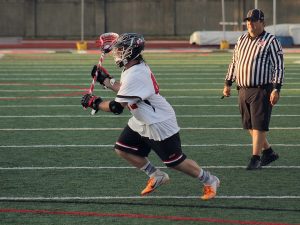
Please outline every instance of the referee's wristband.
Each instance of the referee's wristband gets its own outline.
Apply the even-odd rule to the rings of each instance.
[[[281,84],[273,84],[273,90],[277,91],[279,93],[281,89]]]
[[[230,80],[225,80],[225,85],[230,87],[230,85],[231,87],[233,82]]]

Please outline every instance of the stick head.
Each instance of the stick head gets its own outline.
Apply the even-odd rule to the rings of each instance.
[[[115,42],[119,36],[117,33],[109,32],[110,33],[105,33],[100,35],[98,39],[96,41],[96,46],[100,48],[101,51],[105,53],[109,53],[112,49],[112,47]]]

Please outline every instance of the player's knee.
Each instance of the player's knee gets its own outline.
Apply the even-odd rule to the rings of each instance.
[[[115,148],[115,151],[118,156],[123,157],[124,157],[126,153],[125,152]]]

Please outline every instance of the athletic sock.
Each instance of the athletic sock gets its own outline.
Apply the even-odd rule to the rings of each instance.
[[[210,185],[214,180],[213,181],[212,176],[209,172],[202,169],[201,169],[200,173],[198,177],[199,180],[205,185]]]
[[[150,177],[154,172],[158,171],[157,170],[154,165],[153,166],[149,160],[142,168],[139,169],[143,171]]]

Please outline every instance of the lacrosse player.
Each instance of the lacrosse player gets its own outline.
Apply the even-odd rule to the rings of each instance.
[[[239,107],[242,118],[243,128],[248,130],[252,138],[252,157],[246,169],[251,170],[258,169],[271,163],[279,158],[278,154],[273,151],[266,137],[268,131],[271,116],[272,108],[278,101],[280,96],[280,90],[283,82],[284,74],[284,69],[283,52],[280,43],[275,36],[269,33],[264,30],[265,23],[264,18],[264,13],[258,9],[253,9],[248,12],[247,16],[244,20],[247,24],[248,32],[239,37],[236,45],[234,51],[232,63],[229,65],[228,72],[225,78],[225,85],[223,91],[223,96],[230,97],[232,83],[235,81],[237,85],[239,100]]]
[[[197,179],[204,184],[202,199],[207,200],[215,197],[220,182],[217,177],[202,169],[199,166],[195,161],[188,159],[182,151],[179,130],[174,110],[164,97],[159,94],[159,87],[154,75],[144,60],[142,54],[145,43],[143,36],[135,33],[125,33],[120,35],[112,47],[112,52],[116,65],[123,69],[121,76],[120,82],[114,80],[105,68],[94,66],[92,73],[92,77],[97,76],[97,81],[103,85],[117,93],[115,99],[110,101],[104,101],[99,97],[89,94],[84,95],[81,102],[84,107],[89,107],[97,111],[100,110],[117,114],[121,114],[125,108],[129,109],[132,115],[115,144],[115,150],[117,154],[126,160],[132,165],[146,173],[149,177],[146,187],[142,190],[141,195],[147,195],[163,184],[167,183],[170,180],[168,174],[158,169],[147,158],[152,148],[166,166],[182,172]]]

